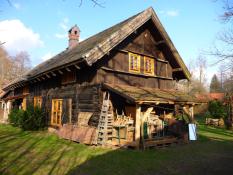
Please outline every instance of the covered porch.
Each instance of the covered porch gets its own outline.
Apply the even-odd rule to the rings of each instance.
[[[188,95],[178,91],[166,90],[143,88],[128,86],[116,86],[108,84],[104,84],[103,89],[110,92],[110,99],[113,107],[114,115],[113,129],[111,143],[113,145],[134,147],[143,149],[156,146],[165,146],[182,141],[188,142],[188,123],[193,123],[193,108],[196,103],[194,98]]]

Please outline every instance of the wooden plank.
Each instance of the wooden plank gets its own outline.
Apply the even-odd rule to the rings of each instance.
[[[60,70],[57,71],[62,75],[63,75],[63,72]]]
[[[81,68],[77,65],[74,65],[76,69],[80,69]]]
[[[136,105],[136,111],[135,126],[135,141],[137,146],[135,147],[138,149],[139,149],[140,139],[140,133],[141,119],[140,121],[141,117],[141,107],[140,105]]]
[[[145,144],[146,149],[147,147],[162,146],[162,145],[166,146],[166,144],[170,144],[179,142],[178,141],[177,138],[173,137],[175,138],[165,138],[157,140],[147,140],[146,139]]]
[[[104,67],[101,67],[102,70],[107,71],[119,73],[123,74],[132,75],[144,77],[148,77],[157,78],[164,79],[173,80],[173,78],[163,76],[157,75],[149,75],[138,73],[128,72],[120,70],[113,69],[106,67],[102,66]]]
[[[66,69],[69,73],[71,70],[71,68],[70,70],[67,66]]]
[[[51,72],[52,76],[56,77],[55,76],[57,75],[53,72]]]
[[[176,68],[171,70],[173,71],[171,72],[177,72],[182,71],[182,68]]]
[[[50,77],[47,73],[46,76],[47,78],[51,78],[51,75]]]
[[[143,151],[145,149],[145,145],[144,134],[144,123],[146,119],[147,117],[148,119],[148,117],[152,111],[153,109],[153,107],[151,107],[147,108],[147,109],[143,116],[141,116],[141,123],[140,121],[141,125],[141,133],[142,145]]]
[[[166,43],[166,41],[165,40],[161,40],[155,43],[157,44],[154,45],[158,46],[158,45]]]

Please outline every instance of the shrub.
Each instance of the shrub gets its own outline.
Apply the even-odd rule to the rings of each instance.
[[[29,106],[25,112],[25,116],[24,114],[23,120],[21,124],[22,129],[27,130],[38,130],[44,128],[46,124],[45,121],[45,116],[41,109],[37,107],[34,108],[33,106]]]
[[[46,124],[45,116],[43,112],[40,108],[36,107],[34,108],[33,106],[29,106],[26,111],[20,110],[14,110],[10,113],[9,117],[10,123],[14,126],[18,126],[22,128],[24,130],[39,130],[45,128]]]
[[[211,101],[209,102],[208,111],[209,111],[211,116],[214,118],[225,118],[227,115],[227,110],[226,106],[225,106],[219,101]]]
[[[18,126],[19,127],[21,123],[21,121],[19,121],[23,118],[24,114],[24,111],[23,110],[19,110],[13,109],[9,114],[8,119],[9,117],[9,122],[14,126]]]

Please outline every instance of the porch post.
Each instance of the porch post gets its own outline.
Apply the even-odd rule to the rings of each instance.
[[[135,136],[136,148],[139,149],[140,141],[140,132],[141,118],[141,106],[136,104],[136,109],[135,124]]]
[[[148,107],[146,111],[141,117],[141,133],[142,145],[143,151],[145,149],[145,145],[144,134],[144,124],[145,120],[149,117],[150,113],[153,111],[153,107],[149,107],[149,109]]]
[[[194,108],[193,104],[190,108],[190,114],[192,122],[194,122]]]

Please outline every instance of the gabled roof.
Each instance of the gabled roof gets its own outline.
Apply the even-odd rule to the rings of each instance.
[[[79,43],[77,46],[70,50],[66,50],[62,52],[50,59],[42,63],[34,68],[26,75],[21,78],[31,80],[45,73],[69,66],[76,63],[80,61],[85,61],[87,65],[91,66],[93,64],[100,59],[106,54],[119,44],[126,38],[149,20],[151,19],[161,34],[165,42],[168,46],[173,54],[176,61],[180,67],[182,72],[183,72],[185,77],[188,79],[190,78],[190,74],[188,70],[178,52],[174,46],[165,30],[159,20],[153,9],[154,8],[149,8],[144,11],[138,14],[131,17],[126,20],[107,29]],[[3,89],[8,89],[12,84],[11,84]]]

